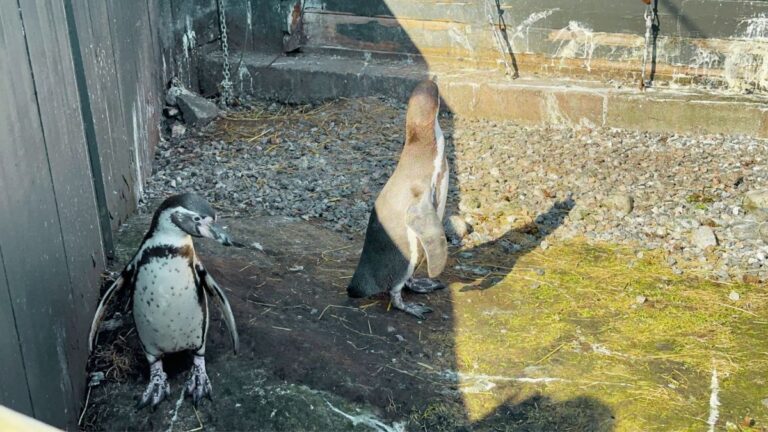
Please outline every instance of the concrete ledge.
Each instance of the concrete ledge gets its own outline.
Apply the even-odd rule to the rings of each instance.
[[[235,73],[235,88],[246,94],[292,103],[307,103],[342,97],[381,95],[405,101],[417,82],[428,77],[436,77],[447,109],[461,116],[515,121],[526,125],[556,124],[617,127],[630,129],[669,132],[688,132],[741,134],[768,138],[768,100],[765,96],[741,95],[653,87],[643,92],[637,89],[607,87],[598,82],[521,79],[511,80],[496,70],[456,70],[446,66],[402,60],[357,59],[310,54],[289,57],[246,56],[240,73]],[[221,60],[214,55],[206,59],[206,80],[200,86],[214,88],[221,79]]]

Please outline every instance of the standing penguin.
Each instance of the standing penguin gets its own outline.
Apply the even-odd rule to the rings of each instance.
[[[206,372],[204,356],[208,326],[208,295],[216,299],[224,314],[236,353],[239,341],[232,311],[224,292],[206,270],[195,252],[191,236],[211,238],[225,245],[236,245],[216,223],[216,213],[204,199],[192,192],[167,198],[155,212],[149,229],[135,255],[106,293],[98,306],[89,337],[89,349],[92,349],[99,325],[111,299],[122,287],[131,290],[133,316],[140,342],[150,366],[149,383],[138,404],[138,409],[150,404],[153,408],[171,393],[161,359],[164,354],[190,350],[195,353],[191,374],[185,386],[187,396],[191,396],[195,405],[204,397],[210,398],[212,388]]]
[[[432,310],[422,304],[404,303],[401,293],[404,286],[415,292],[427,293],[444,287],[440,283],[431,279],[412,279],[413,273],[422,259],[426,258],[429,277],[434,278],[443,271],[447,258],[447,244],[442,223],[446,202],[449,174],[449,169],[444,149],[445,141],[437,119],[439,110],[439,93],[435,83],[427,79],[417,86],[410,97],[406,117],[406,132],[405,143],[397,167],[377,198],[369,220],[363,249],[357,268],[347,291],[350,297],[365,297],[385,291],[389,292],[393,306],[421,319]]]

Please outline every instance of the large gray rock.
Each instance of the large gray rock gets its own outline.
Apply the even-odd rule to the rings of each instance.
[[[701,226],[695,230],[692,235],[692,241],[694,245],[701,249],[705,249],[708,247],[712,247],[717,245],[717,239],[713,231],[710,227],[706,226]]]
[[[196,94],[186,92],[176,95],[175,100],[181,111],[185,123],[196,126],[203,126],[209,123],[219,115],[219,109],[214,103]]]
[[[761,209],[768,209],[768,189],[764,189],[760,190],[756,190],[752,191],[746,193],[743,199],[742,206],[745,210],[749,211],[753,211]]]

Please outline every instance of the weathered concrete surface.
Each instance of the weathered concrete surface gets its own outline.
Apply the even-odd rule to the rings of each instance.
[[[617,80],[635,85],[641,81],[643,56],[646,51],[645,4],[636,0],[617,6],[611,0],[586,0],[575,2],[552,0],[413,1],[409,0],[374,0],[365,2],[345,0],[300,2],[296,0],[232,0],[225,3],[231,53],[273,53],[299,48],[305,52],[321,52],[351,57],[391,55],[420,58],[428,63],[451,62],[457,68],[478,67],[503,70],[525,77],[550,76],[597,80]],[[765,91],[768,87],[768,3],[760,1],[671,0],[658,2],[657,15],[648,43],[648,77],[658,82],[730,89],[741,92]],[[196,88],[199,79],[207,79],[200,63],[202,57],[219,48],[218,12],[214,1],[174,0],[164,9],[162,31],[168,75],[180,75],[187,85]],[[232,75],[243,73],[238,60],[232,66]]]
[[[427,77],[436,77],[447,109],[462,116],[496,119],[511,119],[526,124],[556,124],[619,127],[638,130],[743,134],[768,138],[768,98],[760,95],[740,95],[664,87],[645,89],[608,87],[598,82],[543,79],[508,80],[501,71],[471,69],[456,70],[449,64],[426,64],[415,61],[359,59],[312,54],[294,56],[245,56],[245,62],[249,72],[247,79],[234,84],[245,94],[294,103],[305,103],[341,97],[355,97],[379,94],[404,101],[416,82]],[[208,80],[200,82],[203,87],[215,85],[219,78],[215,73],[219,68],[220,56],[209,56],[207,60]]]

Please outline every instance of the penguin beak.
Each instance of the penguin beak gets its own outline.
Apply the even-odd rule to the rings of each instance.
[[[210,221],[202,221],[198,226],[198,231],[201,236],[215,240],[223,245],[227,246],[244,247],[244,245],[231,239],[228,233],[220,226]]]

